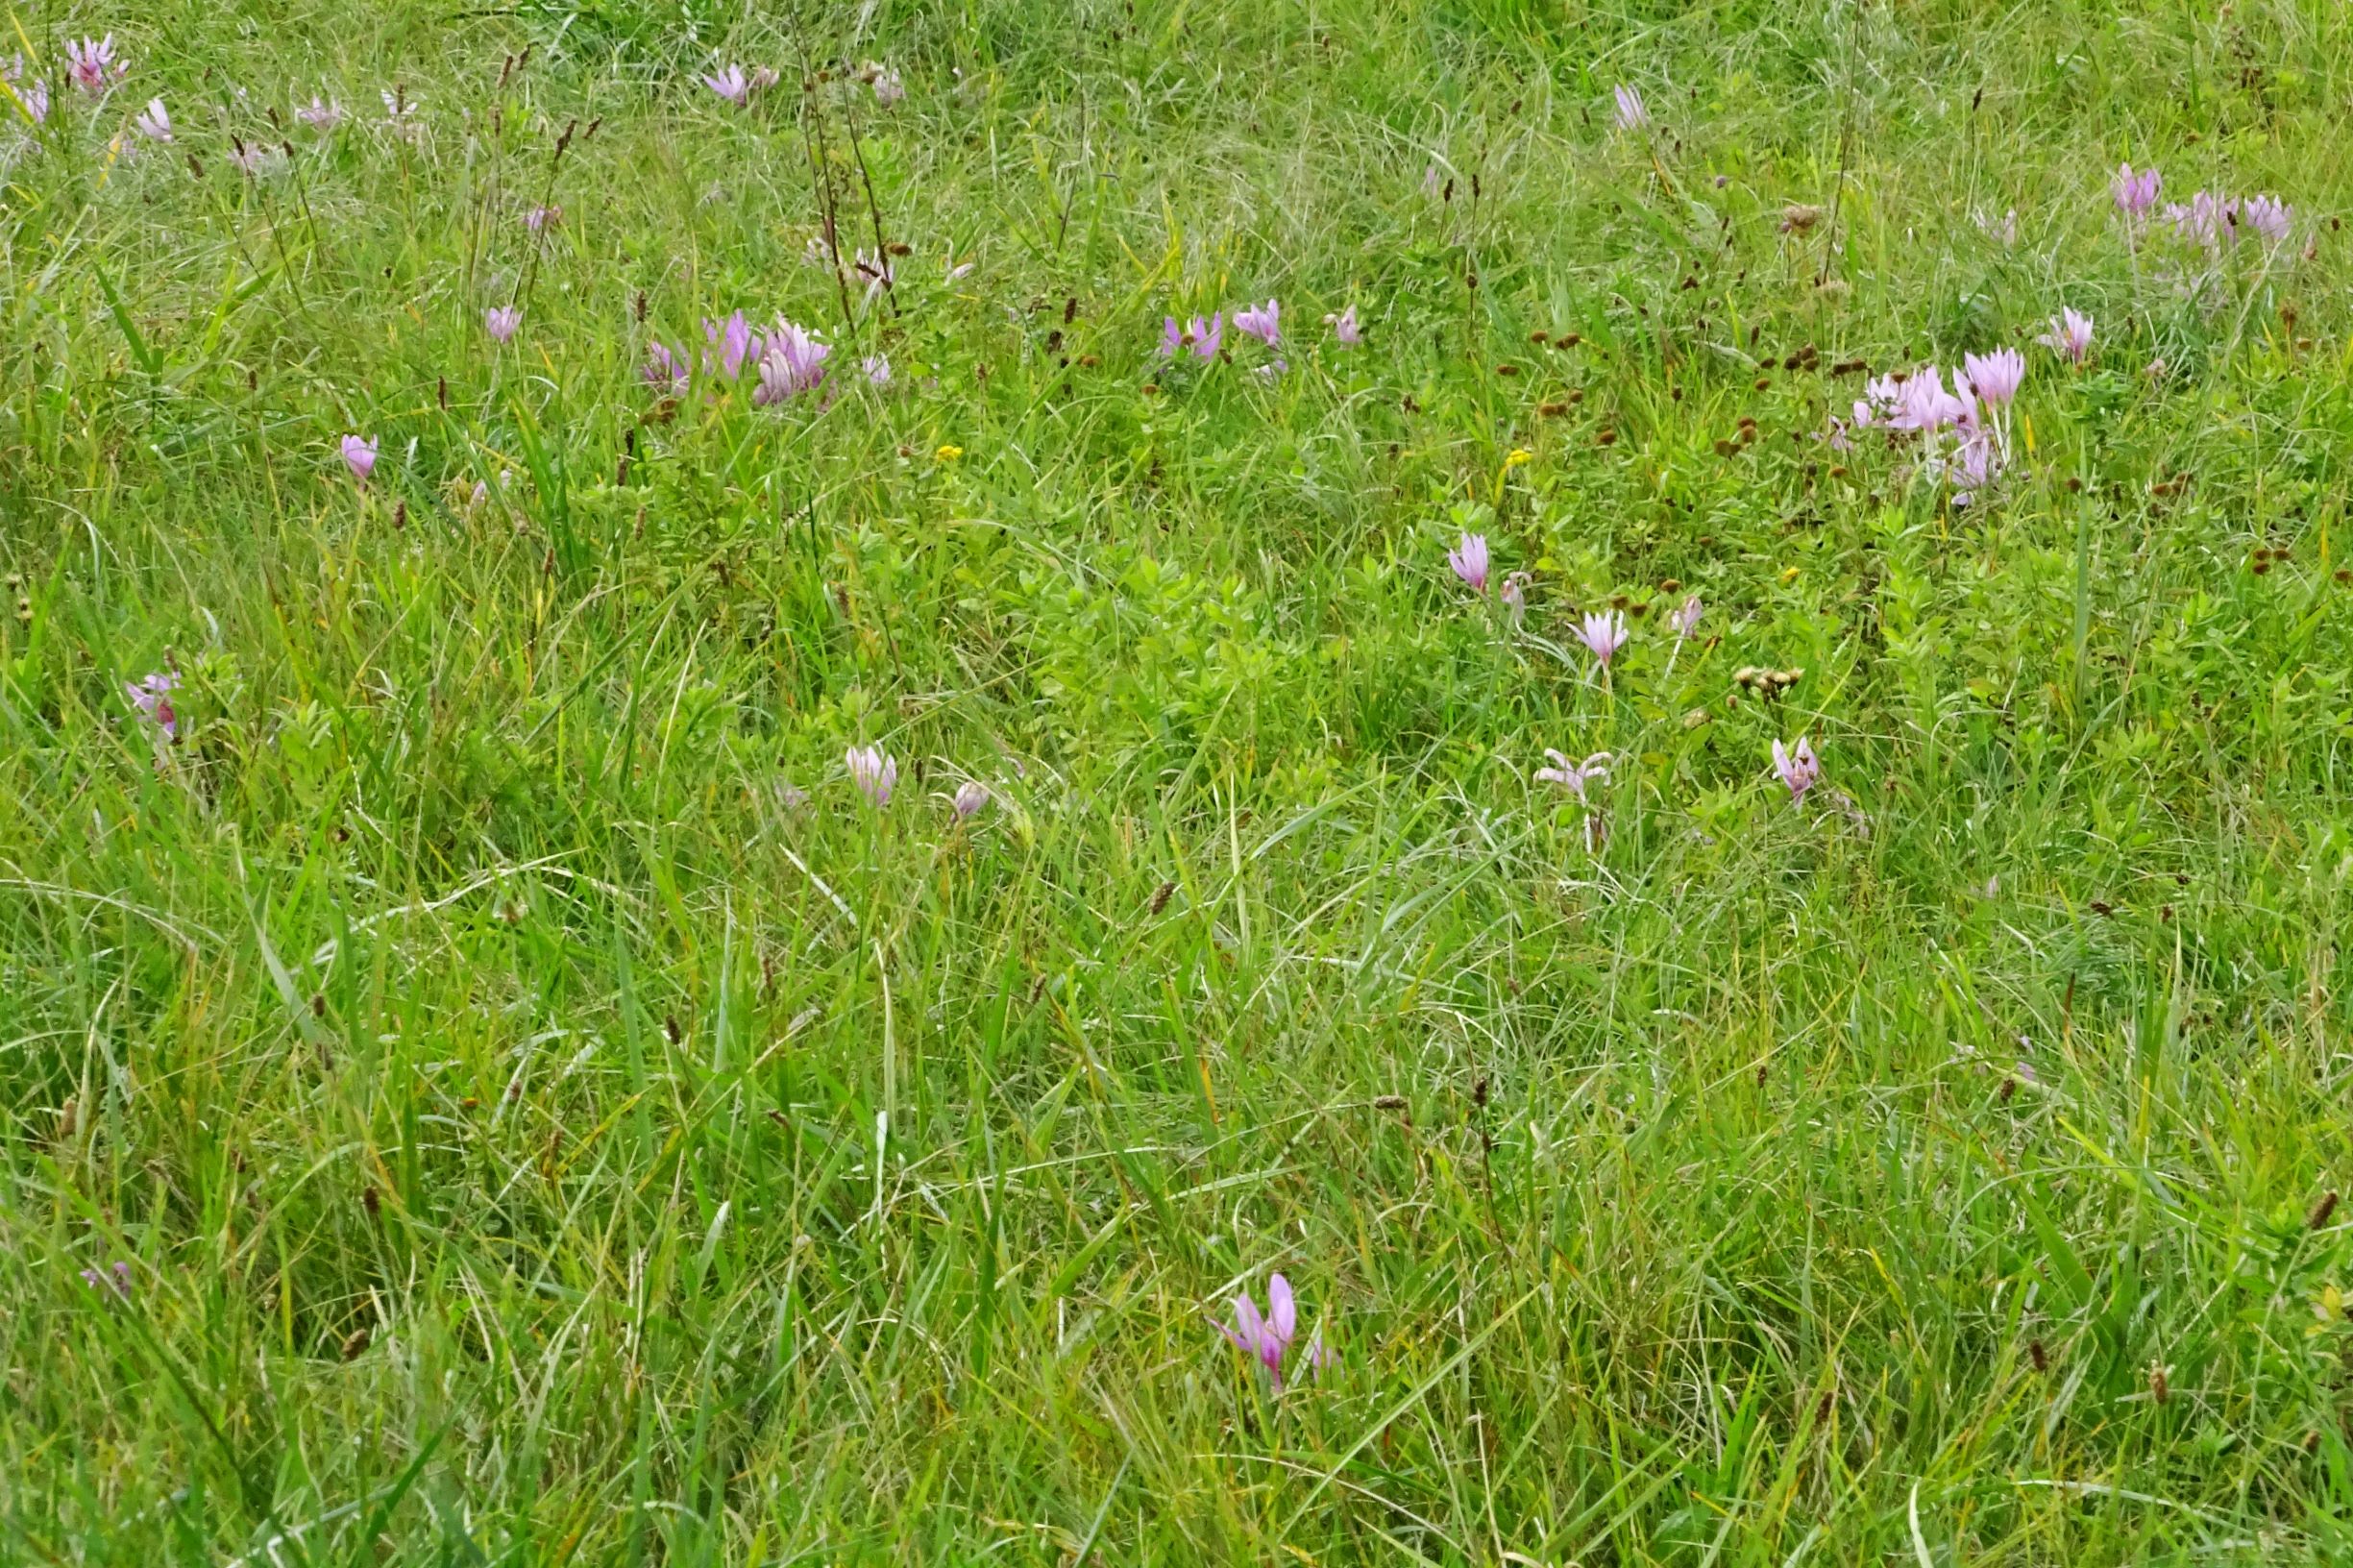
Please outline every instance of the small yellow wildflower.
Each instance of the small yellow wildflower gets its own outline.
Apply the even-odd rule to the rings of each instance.
[[[943,444],[936,450],[935,456],[937,461],[944,463],[956,461],[964,455],[964,449],[954,444]]]
[[[1801,574],[1800,568],[1793,566],[1784,571],[1780,576],[1780,580],[1783,585],[1794,583],[1799,577]]]
[[[1506,469],[1523,466],[1532,461],[1532,453],[1525,449],[1514,448],[1510,451],[1505,460]]]

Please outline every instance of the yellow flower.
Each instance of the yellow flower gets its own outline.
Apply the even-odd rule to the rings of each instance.
[[[964,455],[964,450],[959,446],[951,444],[943,444],[936,450],[935,456],[937,461],[944,463],[956,461]]]
[[[1508,469],[1523,466],[1532,461],[1532,453],[1526,449],[1515,448],[1509,452],[1505,460],[1505,467]]]
[[[1802,574],[1798,567],[1792,566],[1781,573],[1780,581],[1784,586],[1795,582]]]

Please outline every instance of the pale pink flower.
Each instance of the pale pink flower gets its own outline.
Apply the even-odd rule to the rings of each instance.
[[[1270,348],[1278,346],[1280,334],[1280,307],[1277,300],[1269,299],[1263,307],[1244,307],[1236,311],[1232,322],[1238,330],[1258,338]]]
[[[1699,595],[1694,594],[1687,597],[1681,604],[1668,614],[1668,624],[1675,632],[1679,642],[1685,640],[1695,631],[1703,612],[1703,602]]]
[[[114,39],[110,32],[103,39],[93,40],[86,37],[67,45],[66,53],[69,80],[91,98],[100,97],[127,75],[128,63],[115,58]]]
[[[1328,315],[1323,319],[1332,328],[1335,341],[1340,348],[1351,348],[1359,345],[1363,341],[1355,306],[1352,303],[1343,311],[1334,315]]]
[[[151,99],[145,110],[135,117],[134,128],[148,139],[160,143],[170,143],[173,139],[173,130],[169,114],[162,101],[159,98]]]
[[[355,434],[346,434],[340,441],[340,453],[343,460],[355,480],[364,485],[369,480],[378,456],[377,441]]]
[[[752,92],[751,83],[741,64],[729,63],[700,78],[703,85],[725,101],[739,107],[748,106]]]
[[[1631,135],[1647,130],[1652,123],[1650,115],[1639,89],[1628,85],[1620,84],[1613,88],[1615,123],[1620,131]]]
[[[2138,220],[2145,216],[2155,206],[2162,188],[2162,176],[2154,167],[2136,172],[2127,161],[2120,165],[2112,184],[2112,191],[2116,208],[2129,219]]]
[[[647,358],[641,369],[641,377],[650,386],[669,395],[674,395],[685,390],[689,373],[686,361],[659,339],[649,341]]]
[[[894,107],[906,98],[906,90],[898,73],[895,69],[870,64],[869,68],[873,94],[878,105],[885,108]]]
[[[2293,209],[2274,197],[2266,193],[2239,200],[2234,206],[2233,215],[2238,233],[2251,232],[2270,243],[2277,244],[2287,239],[2292,226]]]
[[[1527,590],[1532,580],[1529,573],[1515,572],[1507,576],[1499,591],[1499,598],[1508,613],[1512,625],[1515,628],[1523,623],[1527,607]]]
[[[893,370],[887,355],[878,354],[867,356],[861,360],[861,368],[870,383],[877,389],[889,386],[893,378]]]
[[[759,384],[752,395],[755,405],[766,406],[781,403],[818,386],[825,376],[824,362],[831,353],[831,347],[801,327],[780,317],[776,329],[764,339],[758,360]]]
[[[1465,531],[1462,535],[1458,547],[1448,552],[1447,560],[1457,576],[1476,592],[1484,594],[1489,576],[1490,563],[1485,536]]]
[[[523,313],[519,306],[510,305],[487,308],[484,317],[485,331],[494,340],[502,345],[511,342],[519,329]]]
[[[877,746],[849,747],[845,758],[852,780],[876,809],[888,806],[895,788],[898,772],[896,761]]]
[[[1553,765],[1535,770],[1533,777],[1536,781],[1556,783],[1568,788],[1581,802],[1587,798],[1587,787],[1591,782],[1608,782],[1611,754],[1605,751],[1591,754],[1581,762],[1574,761],[1558,750],[1547,747],[1545,753]]]
[[[51,105],[49,86],[44,79],[25,80],[23,56],[19,55],[0,64],[0,83],[4,83],[28,120],[35,126],[44,124]]]
[[[744,312],[737,310],[721,322],[705,317],[702,323],[707,347],[703,359],[704,374],[718,373],[731,379],[739,376],[748,358],[756,358],[760,351],[760,336],[751,331]]]
[[[1172,360],[1189,339],[1185,330],[1172,315],[1164,316],[1164,328],[1158,350],[1159,356]]]
[[[522,221],[527,231],[535,235],[541,234],[547,230],[561,223],[564,210],[560,205],[533,206],[524,213]]]
[[[1204,360],[1213,360],[1220,351],[1225,321],[1224,312],[1218,311],[1206,322],[1198,315],[1189,318],[1185,337],[1191,345],[1197,356]]]
[[[82,1279],[89,1288],[101,1290],[110,1290],[117,1299],[128,1300],[132,1292],[133,1274],[132,1265],[126,1261],[116,1261],[109,1270],[86,1268],[80,1271]]]
[[[1624,618],[1615,611],[1588,613],[1583,617],[1579,635],[1581,640],[1603,667],[1608,666],[1614,654],[1629,639],[1629,630]]]
[[[2094,319],[2067,306],[2059,315],[2051,318],[2051,331],[2040,336],[2037,341],[2063,354],[2073,363],[2080,365],[2086,358],[2093,339]]]
[[[1292,1287],[1282,1273],[1274,1273],[1269,1280],[1267,1309],[1262,1314],[1252,1297],[1246,1293],[1235,1299],[1233,1326],[1217,1324],[1218,1332],[1235,1347],[1257,1360],[1268,1373],[1274,1392],[1280,1393],[1284,1385],[1285,1364],[1297,1329],[1297,1306]],[[1323,1346],[1320,1333],[1312,1336],[1302,1358],[1309,1375],[1328,1364],[1333,1359]]]
[[[168,743],[177,738],[177,717],[170,696],[181,685],[181,676],[175,672],[159,672],[151,674],[125,687],[126,698],[132,705],[159,733],[161,740]]]
[[[991,800],[991,793],[987,787],[976,780],[966,780],[955,792],[952,804],[956,819],[967,821],[980,812]]]
[[[1807,737],[1801,736],[1794,750],[1787,749],[1777,739],[1772,746],[1774,772],[1791,794],[1793,804],[1802,805],[1805,795],[1820,779],[1820,766]]]
[[[315,93],[310,104],[295,110],[295,115],[314,131],[321,134],[331,133],[344,119],[344,111],[339,105],[331,100],[323,100]]]
[[[2014,348],[2002,348],[1984,355],[1965,355],[1963,384],[1987,405],[2001,406],[2011,402],[2021,387],[2025,370],[2023,355]]]

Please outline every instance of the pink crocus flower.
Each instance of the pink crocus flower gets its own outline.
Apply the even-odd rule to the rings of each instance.
[[[2155,206],[2162,188],[2162,176],[2154,167],[2136,172],[2127,161],[2120,165],[2112,184],[2112,191],[2116,208],[2129,219],[2138,220],[2145,216]]]
[[[117,1299],[128,1300],[132,1290],[132,1265],[126,1261],[117,1261],[107,1270],[88,1268],[81,1270],[81,1277],[86,1286],[93,1289],[110,1290]]]
[[[1984,355],[1965,355],[1962,383],[1979,400],[1988,405],[1998,406],[2007,404],[2014,399],[2022,382],[2025,370],[2024,358],[2017,349],[2003,348]]]
[[[1233,319],[1236,329],[1259,339],[1269,348],[1278,346],[1280,334],[1279,319],[1280,307],[1277,300],[1269,299],[1263,307],[1244,307],[1236,312]]]
[[[1214,360],[1220,352],[1225,322],[1223,310],[1215,313],[1205,322],[1199,315],[1189,318],[1186,334],[1197,356],[1204,360]]]
[[[888,807],[899,772],[895,760],[877,746],[850,747],[846,753],[846,766],[852,780],[874,808]]]
[[[1583,616],[1579,638],[1604,668],[1608,666],[1614,654],[1628,641],[1629,631],[1625,619],[1615,611],[1589,613]]]
[[[892,366],[886,355],[877,354],[862,358],[861,369],[870,383],[876,388],[888,388],[893,379]]]
[[[2063,354],[2073,363],[2080,365],[2086,357],[2093,339],[2094,319],[2067,306],[2059,315],[2051,318],[2051,331],[2040,336],[2037,341]]]
[[[1635,86],[1620,84],[1613,88],[1615,122],[1619,130],[1630,135],[1639,133],[1649,128],[1652,120],[1640,92]]]
[[[1268,1372],[1274,1391],[1280,1393],[1284,1384],[1285,1363],[1297,1328],[1297,1306],[1294,1292],[1285,1276],[1278,1272],[1269,1278],[1267,1307],[1263,1314],[1247,1292],[1235,1298],[1233,1325],[1217,1324],[1218,1331],[1233,1346],[1257,1360]],[[1311,1338],[1302,1358],[1309,1375],[1328,1364],[1333,1359],[1323,1346],[1320,1332]]]
[[[181,685],[181,676],[175,672],[159,672],[151,674],[125,687],[126,698],[133,707],[158,730],[161,739],[167,744],[177,738],[177,716],[170,696]]]
[[[1448,552],[1447,560],[1456,575],[1476,592],[1483,595],[1489,578],[1490,562],[1487,543],[1483,535],[1467,532],[1462,533],[1458,547]]]
[[[906,98],[906,90],[899,75],[895,70],[879,66],[870,66],[872,89],[877,105],[886,108],[895,106]]]
[[[561,223],[564,208],[559,205],[535,206],[526,211],[522,220],[527,231],[533,234],[541,234],[548,229]]]
[[[148,139],[160,143],[170,143],[173,139],[172,122],[162,100],[151,99],[145,110],[134,118],[134,128]]]
[[[487,308],[484,317],[485,331],[494,340],[502,345],[510,343],[519,329],[523,312],[519,306],[510,305]]]
[[[1701,597],[1695,594],[1687,597],[1681,604],[1668,614],[1668,624],[1675,632],[1679,643],[1688,638],[1696,630],[1704,610]]]
[[[991,791],[977,780],[966,780],[956,791],[951,804],[958,821],[968,821],[979,813],[991,800]]]
[[[649,341],[647,358],[641,369],[641,377],[651,387],[668,394],[674,395],[684,390],[688,380],[688,368],[683,358],[659,340]]]
[[[748,105],[752,90],[751,83],[745,70],[740,64],[729,63],[711,74],[704,75],[700,80],[711,91],[731,104],[741,107]]]
[[[752,393],[754,405],[766,406],[781,403],[818,386],[825,375],[824,363],[832,348],[802,328],[780,317],[776,330],[766,337],[758,361],[759,384]]]
[[[66,46],[69,80],[91,98],[100,97],[128,73],[127,61],[116,59],[113,38],[110,32],[102,40],[92,40],[86,37]]]
[[[2233,204],[2232,218],[2239,233],[2252,232],[2269,243],[2277,244],[2288,238],[2292,221],[2292,208],[2271,195],[2260,194],[2239,200]]]
[[[1363,340],[1355,306],[1352,303],[1341,312],[1324,317],[1325,322],[1332,327],[1335,341],[1340,348],[1352,348],[1360,345]]]
[[[315,93],[310,104],[295,110],[296,116],[317,133],[324,134],[333,131],[344,119],[344,111],[340,106],[331,100],[324,100]]]
[[[1508,614],[1513,627],[1519,626],[1524,620],[1527,607],[1527,590],[1532,579],[1527,572],[1514,572],[1507,576],[1499,591],[1499,597]]]
[[[1807,737],[1801,736],[1794,749],[1787,749],[1777,739],[1772,746],[1774,771],[1780,781],[1791,793],[1793,805],[1802,805],[1805,795],[1819,781],[1820,766]]]
[[[1172,315],[1164,316],[1164,328],[1158,350],[1159,356],[1172,360],[1188,340],[1185,330]]]
[[[1580,762],[1573,761],[1562,752],[1547,747],[1545,753],[1553,765],[1535,770],[1533,777],[1536,781],[1556,783],[1568,788],[1581,802],[1587,798],[1587,787],[1590,782],[1608,782],[1611,754],[1605,751],[1594,753]]]
[[[4,66],[0,66],[0,80],[4,80],[29,121],[36,126],[44,125],[51,104],[50,90],[45,80],[22,81],[22,57],[18,57]]]
[[[707,318],[701,322],[709,350],[717,352],[715,361],[711,351],[704,355],[705,373],[716,372],[731,379],[739,376],[748,358],[756,358],[760,351],[760,338],[750,328],[743,311],[737,310],[720,322]]]
[[[343,460],[356,481],[364,485],[369,480],[378,456],[377,441],[355,434],[346,434],[340,441],[340,453]]]

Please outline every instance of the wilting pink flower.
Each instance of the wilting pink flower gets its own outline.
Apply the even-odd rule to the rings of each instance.
[[[722,322],[706,318],[701,322],[709,349],[718,355],[715,361],[712,352],[706,351],[703,362],[706,374],[715,372],[731,379],[739,376],[748,358],[757,358],[760,339],[751,330],[743,312],[737,309]]]
[[[825,374],[824,363],[832,348],[799,326],[780,318],[776,330],[765,338],[758,361],[759,384],[752,395],[755,405],[766,406],[780,403],[819,385]]]
[[[1668,624],[1675,632],[1679,642],[1686,639],[1695,631],[1703,612],[1703,600],[1695,594],[1687,597],[1681,604],[1668,614]]]
[[[906,90],[897,71],[885,67],[869,65],[872,88],[877,103],[884,108],[892,107],[905,99]]]
[[[1820,766],[1807,738],[1802,735],[1793,752],[1777,740],[1772,747],[1774,772],[1791,793],[1793,804],[1802,804],[1806,794],[1819,781]]]
[[[91,98],[100,97],[128,73],[127,61],[117,60],[110,32],[102,40],[92,40],[86,37],[66,46],[69,79]]]
[[[173,139],[172,123],[162,100],[151,99],[145,110],[134,118],[134,127],[142,135],[151,140],[169,144]]]
[[[1507,576],[1499,591],[1499,597],[1516,628],[1523,623],[1527,607],[1527,589],[1532,579],[1527,572],[1514,572]]]
[[[1278,1394],[1284,1385],[1285,1361],[1297,1330],[1297,1306],[1292,1288],[1283,1274],[1277,1272],[1269,1278],[1267,1309],[1262,1315],[1253,1298],[1246,1293],[1235,1298],[1233,1325],[1217,1324],[1218,1332],[1235,1347],[1255,1359],[1265,1368]],[[1329,1364],[1333,1359],[1323,1346],[1320,1333],[1311,1338],[1302,1358],[1309,1375]]]
[[[1447,560],[1457,576],[1476,592],[1484,594],[1488,580],[1490,566],[1488,547],[1483,535],[1467,532],[1462,533],[1458,547],[1448,552]]]
[[[1355,306],[1352,303],[1341,312],[1324,317],[1325,322],[1332,327],[1335,340],[1339,347],[1349,348],[1360,345],[1362,337]]]
[[[151,674],[125,687],[125,694],[132,706],[159,732],[161,739],[167,743],[176,739],[178,719],[170,696],[181,685],[181,676],[175,672],[159,672]]]
[[[1989,405],[1999,406],[2012,402],[2022,384],[2025,369],[2023,355],[2015,349],[2003,348],[1984,355],[1965,355],[1963,383],[1980,401]]]
[[[1279,322],[1280,306],[1276,300],[1270,299],[1263,307],[1244,307],[1234,313],[1234,325],[1238,330],[1258,338],[1270,348],[1277,346],[1280,335]]]
[[[2162,176],[2154,167],[2136,172],[2127,161],[2120,165],[2111,186],[2116,206],[2127,218],[2137,220],[2145,216],[2155,206],[2162,188]]]
[[[976,780],[966,780],[955,792],[952,803],[956,818],[960,821],[967,821],[978,814],[991,800],[991,793],[987,787]]]
[[[132,1265],[126,1261],[116,1261],[108,1271],[89,1267],[81,1271],[81,1277],[86,1286],[93,1289],[110,1289],[118,1299],[129,1300],[132,1287]]]
[[[310,104],[295,110],[296,117],[320,134],[330,133],[339,125],[344,117],[344,111],[339,105],[330,100],[323,100],[315,93]]]
[[[878,354],[864,357],[861,362],[861,369],[871,385],[877,388],[887,387],[892,382],[893,371],[887,355]]]
[[[1217,311],[1206,322],[1198,315],[1190,317],[1186,334],[1197,356],[1204,360],[1213,360],[1220,351],[1225,321],[1223,311]]]
[[[502,344],[510,343],[519,329],[522,318],[521,307],[510,306],[486,308],[484,319],[485,330],[496,342]]]
[[[673,396],[684,390],[688,380],[688,368],[682,357],[657,339],[649,341],[647,358],[641,369],[641,377],[649,385]]]
[[[889,804],[897,777],[897,763],[877,746],[848,747],[846,760],[852,780],[873,806],[879,809]]]
[[[365,484],[369,479],[378,457],[378,446],[375,441],[355,434],[346,434],[340,441],[341,457],[356,481]]]
[[[1651,125],[1651,118],[1639,89],[1622,83],[1614,87],[1615,122],[1620,131],[1630,134],[1641,133]]]
[[[1587,613],[1583,618],[1580,631],[1580,639],[1602,666],[1607,667],[1615,652],[1628,641],[1629,631],[1624,618],[1615,611]]]
[[[1593,781],[1608,782],[1611,754],[1605,751],[1594,753],[1581,762],[1575,762],[1558,750],[1547,747],[1545,753],[1554,765],[1537,769],[1532,775],[1536,781],[1556,783],[1565,786],[1581,801],[1587,797],[1587,785]]]
[[[2051,331],[2038,338],[2038,342],[2064,354],[2072,363],[2081,364],[2086,357],[2093,338],[2094,319],[2068,307],[2051,319]]]
[[[742,65],[730,63],[701,78],[702,83],[716,94],[730,103],[740,107],[748,104],[752,90],[750,82]]]

